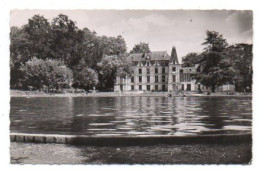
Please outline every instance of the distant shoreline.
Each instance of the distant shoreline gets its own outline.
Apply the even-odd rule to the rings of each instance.
[[[14,90],[10,90],[10,97],[120,97],[131,96],[150,97],[167,97],[168,93],[169,92],[156,92],[144,93],[132,92],[126,93],[108,92],[101,92],[84,94],[82,93],[76,93],[56,94],[52,94],[36,91],[30,91]],[[221,93],[213,93],[210,95],[205,94],[207,93],[199,94],[195,93],[191,93],[184,96],[180,95],[181,96],[177,96],[173,95],[172,97],[252,97],[252,95],[242,95],[237,93],[234,95],[229,95]]]

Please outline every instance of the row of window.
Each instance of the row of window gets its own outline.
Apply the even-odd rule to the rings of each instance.
[[[146,85],[146,90],[148,91],[152,90],[151,89],[150,85]],[[162,85],[162,91],[165,91],[166,90],[166,86],[164,85]],[[141,85],[139,85],[139,90],[142,91],[143,90],[143,86]],[[158,85],[155,85],[155,91],[158,91]],[[135,90],[134,85],[131,85],[131,90]]]
[[[146,71],[147,74],[150,74],[150,68],[147,68]],[[172,72],[176,72],[176,67],[172,67]],[[158,68],[155,68],[155,74],[158,74]],[[166,70],[165,72],[165,68],[162,68],[162,73],[165,74]],[[139,72],[139,74],[142,74],[142,70],[140,67]],[[180,73],[183,73],[183,69],[180,69]],[[191,69],[190,70],[191,72]]]
[[[189,75],[191,74],[184,74],[180,75],[180,82],[191,82],[192,80],[191,76]],[[172,82],[176,82],[176,75],[172,75]],[[155,76],[155,83],[158,83],[159,81],[158,76]],[[141,76],[139,76],[139,83],[142,83],[143,79],[142,81],[143,77]],[[166,82],[166,76],[162,76],[162,82]],[[146,76],[148,84],[150,81],[150,76]],[[134,83],[135,82],[134,77],[131,77],[131,83]]]
[[[180,77],[180,82],[190,82],[192,79],[190,75],[191,74],[181,74]]]
[[[155,76],[155,83],[158,83],[159,82],[158,77],[159,76]],[[164,76],[162,76],[162,82],[166,82],[166,77]],[[143,82],[142,81],[142,76],[139,76],[139,83]],[[150,80],[150,76],[145,77],[147,78],[147,81],[149,84]],[[134,81],[134,77],[131,77],[131,83],[132,83],[136,82]]]
[[[147,68],[146,73],[149,74],[150,74],[150,70],[151,69]],[[158,68],[155,68],[155,74],[158,74]],[[162,73],[165,74],[165,68],[162,68]],[[139,69],[139,74],[142,74],[142,69]]]

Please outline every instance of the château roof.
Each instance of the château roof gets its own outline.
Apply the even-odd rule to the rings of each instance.
[[[130,54],[127,58],[131,60],[132,61],[137,61],[152,60],[171,60],[171,58],[168,54],[167,51],[152,51],[154,52],[146,53]]]

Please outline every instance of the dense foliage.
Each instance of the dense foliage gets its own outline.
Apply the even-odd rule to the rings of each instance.
[[[141,42],[138,44],[136,44],[130,52],[130,54],[141,53],[150,53],[151,52],[148,44],[146,43]]]
[[[23,86],[32,87],[32,89],[42,90],[46,89],[48,93],[51,90],[55,89],[59,90],[59,89],[68,87],[72,81],[72,71],[68,68],[66,67],[62,61],[53,60],[49,59],[44,60],[35,58],[31,58],[33,59],[28,61],[24,64],[22,64],[20,69],[22,73],[22,75],[21,82]]]
[[[113,56],[107,56],[102,59],[98,64],[100,75],[100,81],[102,81],[102,83],[100,83],[100,88],[102,88],[104,90],[110,91],[113,89],[114,85],[114,81],[116,80],[116,76],[119,76],[125,78],[126,76],[130,77],[133,72],[132,65],[133,64],[124,57],[126,56],[117,56],[111,55]]]
[[[228,46],[227,42],[222,35],[217,32],[213,31],[207,31],[207,36],[203,45],[205,45],[204,51],[200,53],[190,53],[183,57],[183,66],[187,67],[191,67],[197,65],[197,72],[194,78],[199,82],[205,86],[209,87],[214,92],[217,87],[226,84],[235,84],[237,91],[251,91],[252,81],[252,72],[253,74],[252,65],[252,45],[244,44],[239,44]]]
[[[103,75],[103,73],[98,73],[100,69],[97,65],[101,60],[101,59],[107,55],[118,55],[126,53],[126,45],[124,39],[120,36],[115,37],[97,36],[96,33],[91,31],[87,28],[80,29],[77,27],[75,22],[70,19],[66,15],[60,14],[50,22],[42,16],[36,15],[29,19],[27,24],[20,28],[12,26],[10,36],[11,41],[10,50],[11,54],[10,55],[11,79],[10,83],[12,88],[26,88],[30,85],[34,85],[33,83],[28,83],[29,78],[26,79],[27,82],[21,81],[25,75],[27,62],[35,62],[36,59],[42,63],[46,63],[53,60],[63,62],[66,67],[71,70],[73,75],[72,86],[77,88],[90,89],[99,83],[102,85],[103,81],[98,81],[98,78],[101,79],[106,78],[101,76],[99,77],[97,75]],[[37,87],[35,83],[35,88],[40,88],[43,84],[40,82]],[[41,81],[41,76],[37,76],[40,78]],[[48,60],[47,62],[43,61]]]
[[[185,67],[193,67],[198,63],[199,59],[199,53],[197,53],[191,52],[193,53],[188,53],[187,55],[182,58],[182,66]]]

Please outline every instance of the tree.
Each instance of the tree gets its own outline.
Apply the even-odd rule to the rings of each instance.
[[[35,89],[40,89],[40,90],[44,88],[44,86],[47,86],[47,90],[48,92],[51,90],[56,89],[60,89],[69,86],[72,80],[72,71],[68,68],[66,67],[62,61],[47,59],[46,60],[38,59],[34,57],[21,66],[21,72],[23,73],[23,77],[22,82],[24,87],[27,88],[31,86]]]
[[[238,44],[232,45],[226,48],[226,56],[231,59],[232,65],[236,71],[236,75],[237,75],[235,83],[236,89],[238,91],[246,91],[251,92],[252,90],[252,80],[253,74],[252,61],[253,57],[252,50],[252,44],[245,44],[242,43]]]
[[[20,78],[21,80],[21,74],[20,70],[21,62],[25,62],[27,61],[29,56],[30,56],[30,53],[28,49],[29,46],[28,41],[26,34],[23,29],[16,27],[11,27],[10,38],[10,84],[11,88],[17,88],[21,87],[21,83]]]
[[[21,65],[33,57],[37,57],[41,59],[44,59],[49,56],[50,50],[49,42],[50,40],[50,25],[48,21],[42,16],[38,15],[34,15],[33,17],[28,20],[28,23],[20,28],[16,27],[11,27],[10,38],[10,57],[11,77],[10,84],[12,88],[17,88],[21,87],[21,74],[20,70]]]
[[[81,58],[80,49],[80,44],[83,42],[84,36],[83,32],[76,26],[75,22],[68,18],[68,16],[59,13],[58,17],[54,18],[51,23],[52,36],[51,45],[51,58],[54,59],[58,59],[63,60],[66,64],[68,66],[72,68],[75,65],[79,62]]]
[[[28,24],[24,25],[24,29],[27,35],[28,43],[29,43],[28,47],[30,54],[30,55],[28,58],[36,57],[40,59],[44,59],[50,56],[50,52],[51,52],[50,48],[51,34],[51,29],[50,24],[47,19],[46,19],[42,16],[38,15],[34,15],[31,19],[28,20]]]
[[[199,54],[197,53],[188,53],[187,55],[182,58],[182,66],[185,67],[193,67],[198,63],[199,59]]]
[[[148,43],[141,42],[138,44],[136,44],[130,52],[130,54],[134,54],[137,53],[135,54],[140,53],[150,53],[151,52],[149,47]]]
[[[115,81],[117,76],[124,77],[131,76],[133,72],[131,65],[132,67],[132,65],[130,61],[128,61],[126,57],[122,55],[117,56],[113,55],[114,56],[107,56],[102,59],[100,63],[98,63],[99,71],[99,79],[100,89],[103,90],[112,90],[114,86]]]
[[[203,45],[205,45],[204,52],[200,55],[198,63],[197,74],[196,72],[195,78],[197,83],[199,82],[205,86],[210,87],[213,93],[215,90],[218,86],[224,85],[222,84],[232,83],[234,82],[235,72],[234,68],[232,66],[231,60],[226,57],[224,52],[228,44],[221,34],[217,32],[213,31],[207,31],[207,36]]]
[[[81,88],[87,90],[91,89],[98,84],[98,73],[94,70],[88,67],[87,66],[83,60],[74,70],[73,73],[73,87],[77,88]]]

